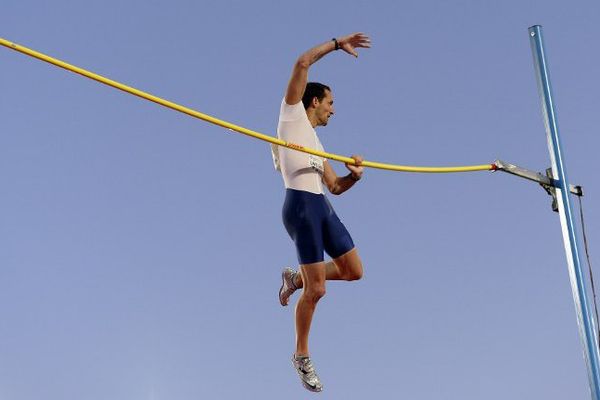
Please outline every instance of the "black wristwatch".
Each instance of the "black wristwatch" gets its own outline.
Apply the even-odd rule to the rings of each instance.
[[[340,47],[338,42],[336,38],[334,38],[336,37],[332,38],[333,43],[334,41],[335,46],[335,50],[338,50],[342,47]]]

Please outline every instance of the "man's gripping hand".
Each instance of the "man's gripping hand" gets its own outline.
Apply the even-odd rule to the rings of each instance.
[[[355,160],[356,164],[357,165],[353,165],[348,163],[345,164],[346,168],[350,171],[354,180],[357,181],[361,179],[364,169],[364,167],[360,165],[363,161],[363,157],[359,155],[352,155],[351,158]]]

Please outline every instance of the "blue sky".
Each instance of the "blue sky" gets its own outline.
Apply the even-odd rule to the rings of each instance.
[[[1,47],[0,148],[0,400],[58,399],[115,400],[279,398],[308,398],[288,360],[294,348],[293,307],[281,309],[276,298],[281,267],[295,264],[295,250],[281,223],[283,180],[273,169],[267,145],[123,93]],[[274,136],[281,99],[296,56],[316,44],[357,30],[370,34],[374,45],[356,60],[338,51],[312,67],[309,77],[333,87],[337,114],[319,134],[325,149],[338,154],[362,154],[368,160],[414,165],[462,165],[488,163],[498,158],[541,172],[550,165],[526,28],[542,24],[570,180],[583,186],[587,228],[593,264],[600,232],[599,190],[593,163],[599,142],[596,123],[600,85],[597,77],[600,4],[590,1],[534,1],[272,2],[112,1],[98,2],[6,0],[0,15],[1,37],[233,123]],[[331,283],[314,319],[311,348],[328,399],[397,398],[424,399],[584,399],[590,397],[557,215],[550,210],[550,199],[538,185],[500,173],[425,175],[368,170],[359,185],[331,202],[352,234],[365,264],[365,278],[357,283]]]

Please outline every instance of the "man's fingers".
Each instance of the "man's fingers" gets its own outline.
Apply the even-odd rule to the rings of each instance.
[[[357,155],[354,155],[350,157],[355,161],[355,166],[360,166],[363,161],[363,159],[362,157]]]
[[[363,33],[359,32],[348,36],[341,39],[347,43],[350,48],[345,50],[349,53],[357,58],[358,54],[353,48],[371,48],[371,41],[369,37]]]
[[[356,41],[356,46],[368,48],[371,47],[371,41],[369,37],[363,33],[358,33],[354,38]]]

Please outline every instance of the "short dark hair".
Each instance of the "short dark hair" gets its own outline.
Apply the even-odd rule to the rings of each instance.
[[[302,99],[303,104],[305,109],[308,109],[312,101],[315,96],[320,102],[325,96],[325,90],[330,91],[331,93],[331,89],[326,85],[316,82],[308,82]]]

